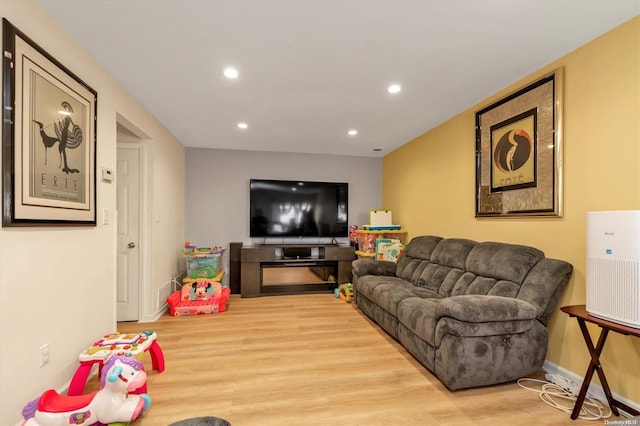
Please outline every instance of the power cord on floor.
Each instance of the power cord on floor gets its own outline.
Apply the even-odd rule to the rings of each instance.
[[[540,400],[554,408],[569,414],[572,413],[579,391],[579,387],[571,380],[562,376],[554,375],[550,377],[547,374],[547,379],[551,379],[557,383],[530,378],[521,378],[517,382],[520,387],[538,393]],[[588,394],[585,399],[578,417],[585,420],[596,420],[605,419],[611,417],[612,413],[609,407],[590,394]],[[541,384],[540,389],[524,385],[526,381]]]

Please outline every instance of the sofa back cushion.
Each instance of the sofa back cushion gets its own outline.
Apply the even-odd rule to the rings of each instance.
[[[497,280],[503,280],[510,281],[521,284],[533,266],[541,259],[545,257],[543,252],[535,248],[527,246],[503,243],[489,242],[484,242],[476,245],[470,252],[466,260],[465,269],[469,272],[482,276],[495,278]]]
[[[420,236],[410,241],[396,267],[396,275],[417,286],[429,289],[444,297],[470,294],[514,297],[527,301],[538,309],[538,318],[543,324],[547,323],[572,272],[572,266],[566,262],[553,259],[547,259],[542,251],[532,247],[507,243],[487,242],[480,243],[465,239],[444,239],[432,236]]]
[[[415,284],[417,283],[412,278],[419,268],[418,276],[422,272],[429,262],[430,257],[433,250],[443,238],[435,236],[420,236],[412,239],[407,245],[402,255],[398,260],[396,268],[396,276],[404,279]]]
[[[427,288],[445,297],[449,296],[452,288],[464,273],[465,261],[470,251],[477,243],[471,240],[450,238],[441,240],[433,250],[428,265],[424,268],[419,276],[414,274],[411,281],[415,285]]]

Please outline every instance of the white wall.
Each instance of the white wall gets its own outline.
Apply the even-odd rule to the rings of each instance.
[[[104,210],[116,218],[116,184],[98,180],[96,194],[98,225],[93,227],[0,228],[0,425],[16,424],[21,418],[20,412],[25,403],[49,388],[61,388],[69,381],[78,365],[77,357],[81,351],[104,334],[116,330],[116,314],[115,293],[117,228],[114,219],[107,225],[101,225]],[[98,92],[97,121],[97,168],[107,167],[116,171],[117,115],[124,117],[148,135],[147,145],[149,154],[148,181],[148,212],[156,212],[162,220],[158,222],[143,218],[153,249],[149,250],[148,264],[151,271],[142,296],[145,301],[141,315],[147,319],[160,313],[157,298],[158,290],[176,270],[180,247],[184,240],[184,148],[114,79],[99,65],[33,0],[17,1],[0,1],[0,14]],[[50,344],[50,364],[40,369],[40,345]]]
[[[369,209],[382,207],[382,158],[246,151],[191,148],[186,148],[186,200],[187,204],[186,221],[186,239],[196,246],[220,245],[228,248],[230,242],[250,243],[249,232],[249,182],[251,178],[343,182],[349,182],[349,224],[367,224]],[[223,257],[223,263],[228,269],[228,251]]]

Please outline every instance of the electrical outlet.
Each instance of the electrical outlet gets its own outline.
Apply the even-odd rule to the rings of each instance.
[[[46,343],[40,347],[41,362],[40,367],[43,367],[48,364],[50,360],[49,355],[50,357],[50,352],[49,343]]]

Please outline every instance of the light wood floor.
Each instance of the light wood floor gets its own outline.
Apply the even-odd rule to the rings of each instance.
[[[451,425],[595,425],[604,421],[571,421],[568,415],[540,402],[536,393],[525,390],[513,383],[482,388],[450,392],[396,342],[359,312],[355,304],[346,304],[329,293],[244,299],[232,295],[229,310],[223,314],[179,317],[164,316],[152,324],[120,323],[120,332],[156,331],[166,359],[166,371],[160,374],[151,370],[149,358],[144,361],[149,374],[148,391],[152,399],[151,407],[133,426],[165,425],[184,418],[198,416],[218,416],[226,419],[234,426],[294,425],[298,426]]]

